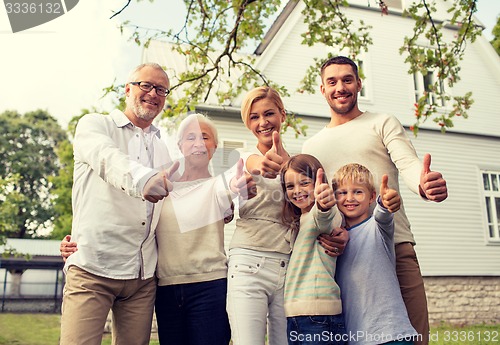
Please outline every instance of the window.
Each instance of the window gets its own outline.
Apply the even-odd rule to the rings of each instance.
[[[244,141],[236,140],[222,140],[222,161],[221,163],[223,167],[229,167],[235,164],[236,162],[237,161],[232,161],[232,157],[236,157],[235,155],[233,156],[232,153],[235,149],[242,148],[246,146]]]
[[[430,94],[430,96],[427,101],[429,105],[434,104],[439,107],[445,107],[446,103],[444,99],[440,99],[434,92],[431,92],[431,86],[436,82],[437,78],[436,72],[431,72],[431,71],[424,75],[418,72],[413,75],[414,79],[415,99],[415,103],[424,95],[424,91]],[[445,88],[443,80],[440,80],[438,85],[440,94],[445,94]]]
[[[391,10],[403,10],[403,1],[401,0],[384,0],[384,2],[390,11]]]
[[[217,176],[220,174],[224,174],[230,170],[237,162],[240,157],[239,151],[238,153],[235,149],[242,148],[246,148],[246,142],[237,140],[229,140],[219,139],[218,147],[214,155],[211,160],[210,171],[213,176]]]
[[[489,242],[496,242],[500,243],[500,171],[483,171],[482,176],[485,199],[486,213],[488,232],[488,238]]]
[[[359,93],[360,97],[364,97],[365,98],[367,97],[366,86],[364,81],[366,80],[366,70],[365,65],[363,60],[357,60],[358,70],[359,74],[361,74],[360,77],[362,80],[362,88]]]
[[[371,79],[371,73],[367,54],[362,53],[354,59],[348,50],[339,50],[335,47],[327,46],[325,44],[326,56],[345,56],[350,58],[354,60],[358,67],[358,73],[360,78],[362,82],[362,88],[359,93],[359,101],[369,102],[372,98],[370,85]],[[318,75],[318,83],[321,83],[321,80]]]

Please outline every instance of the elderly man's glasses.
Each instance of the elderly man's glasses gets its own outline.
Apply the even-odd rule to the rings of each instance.
[[[166,97],[170,92],[170,90],[160,86],[155,86],[150,83],[141,81],[139,82],[130,82],[129,84],[135,85],[139,87],[142,91],[147,92],[149,92],[154,88],[157,95],[162,97]]]

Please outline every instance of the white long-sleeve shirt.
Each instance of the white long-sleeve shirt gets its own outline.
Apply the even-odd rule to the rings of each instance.
[[[132,124],[125,114],[115,109],[110,115],[88,114],[81,118],[77,126],[74,143],[75,170],[74,168],[72,240],[78,242],[78,250],[67,259],[65,270],[71,265],[75,265],[93,274],[114,279],[134,279],[140,277],[146,280],[154,275],[157,259],[157,250],[154,231],[158,222],[159,212],[153,212],[153,208],[161,207],[161,201],[154,205],[142,199],[142,188],[147,180],[171,161],[166,145],[160,139],[158,129],[152,126],[147,133]]]

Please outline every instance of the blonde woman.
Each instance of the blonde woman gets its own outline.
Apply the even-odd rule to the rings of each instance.
[[[282,223],[281,217],[284,198],[277,172],[290,156],[282,146],[279,133],[286,116],[282,100],[277,91],[268,87],[259,87],[249,91],[242,103],[241,114],[244,123],[257,139],[257,145],[249,152],[242,153],[245,170],[253,174],[257,190],[256,196],[240,206],[236,227],[229,249],[227,308],[231,327],[233,345],[264,345],[267,331],[269,345],[287,345],[286,320],[284,309],[284,289],[285,275],[291,251],[289,227]]]

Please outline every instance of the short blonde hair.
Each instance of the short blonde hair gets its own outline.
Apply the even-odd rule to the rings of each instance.
[[[262,86],[253,89],[248,92],[242,102],[241,109],[241,117],[244,124],[248,127],[249,120],[251,108],[253,104],[257,101],[268,98],[275,103],[278,108],[280,112],[284,113],[285,111],[284,105],[280,95],[276,90],[270,87],[266,86]]]
[[[374,180],[373,176],[369,170],[364,166],[360,164],[356,163],[352,163],[343,166],[336,171],[332,179],[332,187],[335,192],[341,185],[343,185],[347,181],[367,186],[370,193],[375,192]]]
[[[216,127],[213,121],[207,116],[203,114],[199,113],[188,114],[190,115],[183,119],[179,125],[177,132],[177,144],[180,145],[182,139],[185,131],[188,126],[194,121],[208,125],[212,133],[214,140],[215,144],[218,145],[218,132]]]

